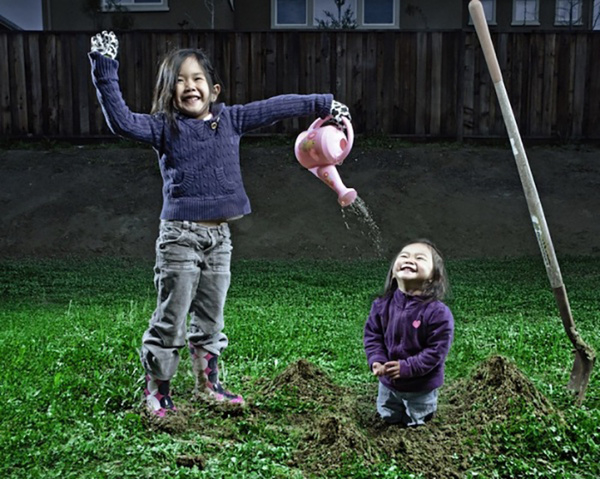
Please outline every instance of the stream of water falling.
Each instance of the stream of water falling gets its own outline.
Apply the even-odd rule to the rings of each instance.
[[[374,220],[370,211],[365,202],[359,196],[347,207],[342,209],[342,215],[346,228],[351,229],[345,212],[347,211],[357,218],[360,228],[360,232],[370,240],[379,258],[383,258],[384,254],[383,246],[383,242],[380,229]]]

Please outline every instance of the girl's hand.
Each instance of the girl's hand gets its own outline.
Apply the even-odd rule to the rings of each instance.
[[[383,366],[385,369],[385,374],[392,379],[396,379],[400,378],[400,365],[399,361],[390,361],[384,364]]]
[[[378,362],[374,362],[372,366],[372,371],[375,376],[383,376],[385,373],[385,366]]]
[[[116,35],[112,32],[103,31],[102,33],[97,34],[91,38],[91,52],[98,52],[107,57],[113,59],[117,57],[119,43]]]
[[[335,100],[333,100],[330,112],[331,118],[329,121],[336,125],[340,129],[344,130],[345,126],[341,118],[345,118],[349,121],[353,120],[352,119],[348,107],[342,103]]]

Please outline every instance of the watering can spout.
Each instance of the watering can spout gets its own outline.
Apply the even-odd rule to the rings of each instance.
[[[324,166],[312,168],[308,170],[320,179],[328,186],[335,191],[338,196],[338,202],[343,208],[354,202],[357,197],[357,193],[355,189],[346,187],[342,181],[336,167],[332,165]]]
[[[338,203],[343,207],[348,206],[356,200],[357,196],[356,190],[346,187],[342,181],[336,167],[342,163],[349,153],[353,145],[354,134],[351,123],[344,117],[343,121],[346,128],[346,133],[332,125],[323,125],[329,118],[323,119],[319,118],[310,125],[309,129],[301,133],[296,140],[295,147],[295,155],[301,165],[310,171],[338,194]]]

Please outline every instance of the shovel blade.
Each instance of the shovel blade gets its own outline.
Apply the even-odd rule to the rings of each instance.
[[[594,364],[594,358],[584,354],[580,351],[575,351],[575,359],[567,388],[577,394],[577,400],[580,405],[583,402],[590,377]]]

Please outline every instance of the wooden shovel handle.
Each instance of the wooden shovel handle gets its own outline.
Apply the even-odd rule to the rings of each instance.
[[[490,73],[493,82],[496,83],[502,81],[502,75],[491,38],[483,7],[479,0],[471,0],[468,7],[479,39],[481,44],[482,48]]]

